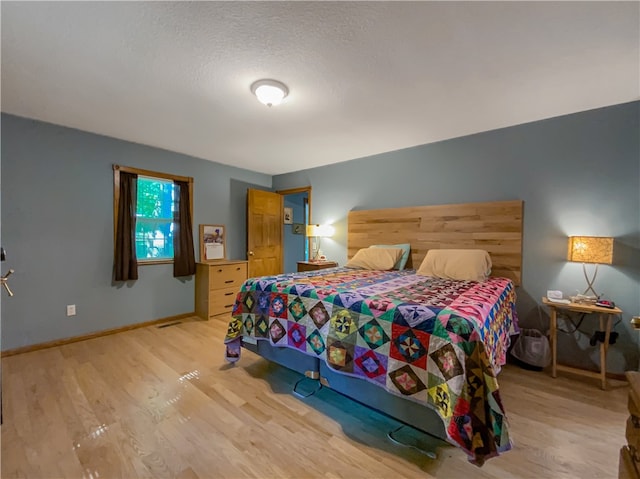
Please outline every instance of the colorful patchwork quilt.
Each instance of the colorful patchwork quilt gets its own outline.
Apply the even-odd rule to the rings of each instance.
[[[450,442],[466,451],[471,462],[481,466],[485,460],[511,448],[505,412],[500,398],[496,376],[505,361],[511,335],[517,331],[514,285],[506,278],[489,278],[486,282],[457,281],[417,275],[414,270],[392,271],[359,270],[341,267],[317,271],[253,278],[246,281],[237,296],[225,341],[230,362],[238,359],[242,336],[269,341],[272,345],[292,348],[324,360],[334,370],[372,382],[392,393],[426,405],[436,410],[443,421]]]

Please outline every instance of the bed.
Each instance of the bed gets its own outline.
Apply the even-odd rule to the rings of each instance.
[[[522,201],[361,211],[349,213],[349,257],[372,244],[402,242],[411,243],[411,253],[406,269],[385,271],[339,267],[333,269],[248,279],[238,294],[226,340],[235,352],[241,337],[245,346],[268,358],[313,378],[319,378],[325,385],[416,428],[445,439],[464,450],[476,465],[511,448],[506,417],[501,401],[496,377],[505,359],[511,336],[517,329],[515,310],[515,286],[519,284],[521,247]],[[418,274],[412,265],[420,265],[428,250],[446,247],[487,249],[493,260],[492,276],[485,281],[457,281]]]

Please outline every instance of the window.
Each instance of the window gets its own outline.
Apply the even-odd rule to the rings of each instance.
[[[116,280],[137,279],[137,264],[174,263],[174,276],[193,274],[195,268],[193,248],[192,219],[193,204],[192,199],[193,182],[192,178],[114,165],[114,260]]]
[[[139,262],[143,262],[146,260],[173,259],[174,254],[173,243],[173,234],[174,230],[173,221],[174,215],[177,210],[176,196],[177,190],[174,185],[173,181],[145,176],[138,176],[135,237],[136,249],[136,255]]]

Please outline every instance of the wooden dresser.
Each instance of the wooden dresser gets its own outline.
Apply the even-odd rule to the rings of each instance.
[[[231,313],[237,295],[243,282],[247,279],[247,261],[237,260],[230,260],[211,263],[196,263],[195,314],[204,320],[214,316]]]
[[[629,413],[630,415],[627,421],[626,432],[627,445],[623,446],[620,451],[619,472],[619,479],[640,479],[640,377],[640,372],[628,371],[626,376],[630,386],[628,404]]]

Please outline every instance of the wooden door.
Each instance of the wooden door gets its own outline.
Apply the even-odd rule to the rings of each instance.
[[[247,243],[248,273],[249,277],[272,275],[283,273],[283,254],[282,250],[283,236],[283,198],[280,194],[260,190],[248,189],[247,202]]]

